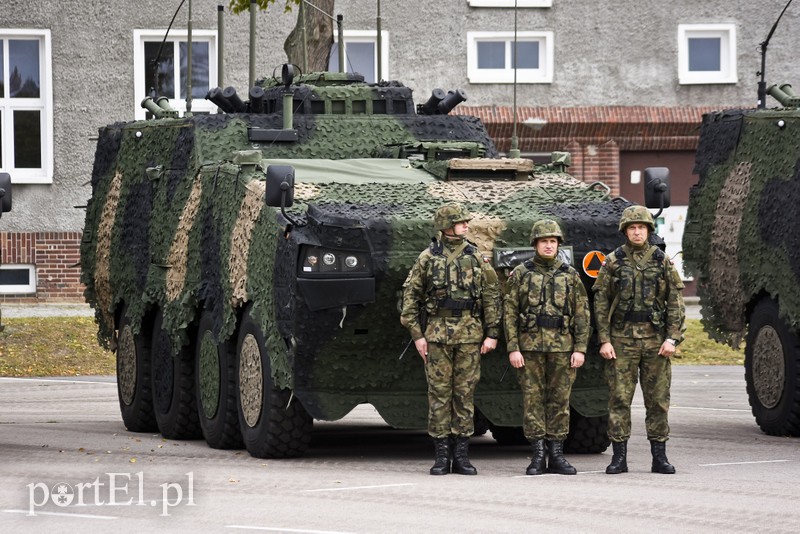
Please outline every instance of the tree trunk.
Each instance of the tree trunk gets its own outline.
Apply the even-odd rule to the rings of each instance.
[[[284,48],[289,62],[298,65],[305,72],[323,71],[328,70],[328,62],[333,42],[334,21],[306,4],[305,10],[307,53],[308,65],[303,69],[303,45],[302,22],[299,12],[296,25],[285,41]],[[333,16],[334,0],[316,0],[314,4],[325,13]]]

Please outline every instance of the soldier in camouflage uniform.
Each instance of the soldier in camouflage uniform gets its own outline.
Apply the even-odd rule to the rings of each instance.
[[[613,445],[613,457],[605,472],[609,474],[627,473],[627,443],[631,430],[630,408],[639,375],[646,409],[646,428],[653,459],[651,472],[674,474],[676,469],[667,460],[665,446],[669,434],[668,415],[671,380],[671,357],[682,338],[685,311],[681,291],[683,284],[675,268],[662,250],[649,244],[649,233],[655,231],[654,221],[648,210],[641,206],[630,206],[624,210],[618,227],[628,240],[609,256],[601,269],[593,289],[595,293],[595,313],[601,356],[606,359],[606,378],[609,385],[609,412],[608,435]]]
[[[550,220],[541,220],[532,225],[531,244],[537,250],[534,258],[517,266],[510,275],[504,298],[504,324],[510,364],[517,369],[524,400],[524,432],[533,449],[532,460],[525,473],[529,475],[538,475],[547,472],[571,475],[578,471],[563,457],[563,443],[569,431],[569,400],[577,368],[583,365],[590,331],[590,314],[587,294],[578,272],[571,266],[558,259],[558,247],[563,241],[563,234],[557,222]]]
[[[459,204],[441,206],[434,216],[434,226],[442,235],[419,255],[404,284],[401,323],[410,330],[417,350],[425,363],[429,402],[428,431],[435,444],[435,463],[429,472],[433,475],[442,475],[451,472],[471,475],[478,474],[468,459],[468,441],[474,430],[474,391],[479,380],[481,355],[496,348],[500,318],[500,296],[497,276],[488,259],[483,257],[474,244],[466,240],[471,215]]]

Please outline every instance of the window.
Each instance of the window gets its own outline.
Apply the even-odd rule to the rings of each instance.
[[[508,7],[515,8],[515,0],[469,0],[469,5],[472,7]],[[516,7],[523,8],[531,7],[536,8],[548,8],[552,6],[553,0],[516,0]]]
[[[516,54],[514,48],[514,32],[468,32],[468,75],[470,83],[513,83],[515,62],[517,83],[551,83],[553,78],[553,32],[517,32]]]
[[[36,285],[35,266],[31,265],[2,265],[0,268],[0,294],[36,294]]]
[[[171,106],[182,113],[186,111],[186,80],[188,61],[187,30],[171,30],[162,50],[157,70],[153,65],[158,55],[164,36],[165,30],[134,30],[135,51],[134,55],[135,119],[146,119],[146,110],[141,107],[142,100],[154,90],[157,97],[166,96]],[[217,85],[217,70],[216,31],[204,30],[194,30],[192,38],[192,104],[191,109],[193,113],[203,113],[216,112],[217,106],[204,98],[209,90]],[[247,90],[242,89],[240,96],[245,101],[248,97]]]
[[[738,82],[736,58],[736,30],[734,24],[716,24],[708,25],[695,24],[691,25],[678,25],[679,70],[679,84],[732,84]]]
[[[53,173],[53,117],[51,51],[50,30],[12,30],[0,29],[0,170],[10,174],[13,183],[52,183]]]
[[[344,30],[345,52],[346,72],[356,72],[362,74],[366,82],[371,83],[378,81],[376,74],[378,69],[377,52],[377,32],[373,30],[361,31],[352,31]],[[389,76],[388,62],[389,54],[389,32],[382,30],[381,71],[379,79],[387,80]],[[328,70],[333,71],[339,71],[338,35],[334,33],[334,42],[331,49]]]

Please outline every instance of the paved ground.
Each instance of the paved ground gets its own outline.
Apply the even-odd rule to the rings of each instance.
[[[339,422],[315,422],[312,446],[305,457],[286,460],[257,459],[240,450],[214,450],[199,441],[168,440],[155,433],[128,433],[121,423],[114,378],[83,377],[79,379],[0,379],[0,529],[4,532],[227,532],[360,533],[389,532],[628,533],[652,532],[711,533],[798,533],[797,499],[800,476],[800,439],[765,436],[756,426],[749,411],[741,367],[675,366],[668,456],[677,468],[677,475],[650,474],[650,451],[644,435],[644,409],[638,393],[633,408],[634,435],[629,444],[629,474],[610,476],[603,473],[611,453],[568,456],[579,471],[578,476],[525,476],[529,447],[500,447],[489,434],[472,439],[471,453],[480,475],[432,477],[427,472],[432,462],[432,447],[424,431],[387,428],[371,406],[363,405]]]

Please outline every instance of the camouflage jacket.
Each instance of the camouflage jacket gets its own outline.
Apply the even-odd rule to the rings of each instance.
[[[547,263],[529,260],[517,266],[510,274],[504,297],[504,325],[508,351],[586,352],[590,333],[590,313],[587,294],[578,272],[572,267],[557,260]]]
[[[595,295],[595,317],[599,343],[610,342],[612,337],[641,338],[660,337],[662,341],[669,338],[680,342],[683,338],[685,311],[681,290],[684,286],[679,274],[663,251],[651,245],[637,250],[627,244],[618,248],[608,256],[600,271],[593,288]]]
[[[461,243],[445,245],[435,240],[431,246],[420,254],[404,283],[401,317],[401,323],[409,329],[414,340],[425,337],[428,342],[448,344],[481,343],[485,336],[498,337],[501,317],[500,291],[496,273],[486,257],[480,255],[475,245],[469,242],[448,265],[448,258],[460,247]]]

